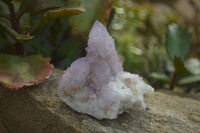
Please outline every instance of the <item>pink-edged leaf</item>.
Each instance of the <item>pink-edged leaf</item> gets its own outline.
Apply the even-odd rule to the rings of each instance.
[[[17,90],[23,87],[32,86],[32,85],[36,85],[48,79],[51,75],[53,69],[53,65],[51,64],[50,63],[50,58],[45,58],[40,55],[35,55],[27,56],[23,57],[10,55],[6,54],[0,54],[0,82],[3,86],[12,90]]]

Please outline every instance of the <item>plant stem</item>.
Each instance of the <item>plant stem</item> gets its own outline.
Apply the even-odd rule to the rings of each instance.
[[[17,54],[22,55],[22,57],[25,53],[25,50],[23,44],[17,42],[13,45],[15,45],[15,47]]]
[[[177,73],[175,71],[173,74],[172,82],[171,80],[170,88],[168,88],[172,91],[174,88],[177,82]]]
[[[14,0],[10,0],[8,3],[8,7],[10,12],[10,21],[13,29],[17,32],[18,32],[20,26],[19,19],[18,19],[14,8],[13,1]],[[25,53],[24,47],[23,44],[17,42],[13,45],[15,45],[17,54],[22,55],[26,54]]]
[[[17,16],[15,12],[13,4],[13,0],[10,0],[10,2],[8,2],[8,6],[10,13],[11,22],[12,28],[16,31],[20,30],[19,29],[19,19],[18,21]]]
[[[55,65],[59,64],[58,63],[58,55],[57,50],[58,46],[53,37],[51,36],[50,35],[49,40],[52,44],[53,46],[52,58],[50,59],[52,59],[52,63]]]

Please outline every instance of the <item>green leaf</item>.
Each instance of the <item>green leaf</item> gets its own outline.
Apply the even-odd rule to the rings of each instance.
[[[200,81],[200,75],[191,75],[193,76],[188,76],[184,78],[182,78],[179,82],[180,85],[189,84],[193,83],[198,82]]]
[[[182,62],[181,58],[175,56],[173,60],[173,65],[175,69],[175,72],[179,74],[184,73],[188,73],[188,71],[185,66],[183,60]]]
[[[169,84],[170,83],[170,79],[167,75],[163,73],[159,73],[153,72],[151,75],[152,78],[158,81]]]
[[[4,18],[9,19],[9,10],[6,4],[1,1],[0,2],[0,17]]]
[[[2,21],[0,19],[0,27],[1,27],[6,31],[8,32],[10,36],[14,38],[17,42],[22,43],[28,42],[29,41],[33,39],[33,36],[20,34],[10,27],[8,26],[10,25],[8,25]]]
[[[166,49],[168,54],[170,58],[171,59],[173,60],[175,56],[176,56],[182,59],[182,60],[185,59],[185,58],[189,51],[192,40],[192,34],[185,28],[175,24],[171,24],[173,25],[169,25],[167,30],[166,39]]]
[[[10,4],[10,0],[2,0],[5,4],[9,5]]]
[[[44,26],[53,20],[71,15],[74,15],[82,13],[85,11],[84,8],[77,7],[71,6],[69,8],[68,4],[70,4],[71,0],[67,1],[68,0],[23,0],[21,4],[20,8],[17,14],[18,18],[22,16],[24,13],[29,12],[31,17],[31,22],[30,27],[31,25],[30,32],[30,33],[34,35],[40,31]]]
[[[62,8],[60,9],[52,10],[45,12],[43,12],[35,16],[31,16],[31,30],[32,34],[36,34],[38,32],[49,22],[56,19],[64,17],[71,15],[74,15],[82,13],[85,11],[83,8]]]
[[[5,5],[5,3],[9,5],[13,4],[10,1],[4,0],[4,3],[0,1],[0,25],[5,31],[9,33],[10,36],[14,38],[17,42],[21,43],[25,43],[33,39],[33,37],[28,34],[31,33],[33,35],[37,34],[43,27],[51,21],[59,18],[66,17],[66,16],[79,14],[85,11],[83,8],[71,8],[66,5],[68,4],[70,0],[69,1],[63,0],[22,0],[21,4],[17,13],[17,19],[19,19],[21,23],[21,27],[20,27],[19,31],[15,31],[10,25],[8,21],[9,19],[8,13],[5,12],[8,10]],[[14,1],[14,5],[18,2]],[[27,35],[20,33],[28,33]],[[21,19],[24,18],[24,20]],[[18,4],[19,6],[19,1]],[[29,20],[31,21],[26,21]],[[31,28],[26,28],[29,27]]]
[[[24,32],[19,32],[21,31],[16,32],[12,27],[10,23],[11,23],[10,21],[11,17],[10,16],[10,12],[7,5],[10,5],[11,4],[10,0],[4,0],[5,3],[4,4],[1,0],[0,3],[0,28],[1,26],[4,31],[5,31],[13,38],[18,42],[20,43],[24,43],[29,41],[33,39],[33,36],[22,34],[20,33],[26,33]],[[15,4],[19,2],[14,1]],[[6,33],[4,32],[3,32],[4,34]]]
[[[4,86],[12,90],[17,90],[20,88],[28,86],[36,85],[44,81],[49,78],[51,74],[53,69],[53,65],[49,64],[50,60],[49,58],[44,58],[39,55],[35,55],[23,57],[10,55],[6,54],[0,54],[0,83]]]
[[[96,20],[98,20],[105,25],[106,25],[107,22],[109,18],[110,13],[112,6],[112,4],[113,0],[82,0],[82,3],[84,7],[86,10],[86,12],[79,15],[73,16],[70,17],[70,21],[69,22],[72,27],[72,33],[73,35],[81,38],[86,41],[88,39],[88,35],[91,28],[93,24]]]
[[[66,3],[66,0],[23,0],[20,6],[20,8],[18,12],[18,16],[20,16],[26,12],[30,12],[31,15],[35,15],[43,11],[57,8],[64,7]]]

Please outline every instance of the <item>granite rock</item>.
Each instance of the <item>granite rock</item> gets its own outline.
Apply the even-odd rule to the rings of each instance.
[[[4,133],[4,131],[10,133],[81,133],[141,133],[148,132],[153,133],[157,132],[176,133],[196,133],[200,132],[200,102],[196,100],[158,92],[154,93],[153,97],[151,97],[146,101],[147,107],[147,111],[133,111],[128,113],[124,113],[118,116],[118,118],[113,120],[98,120],[88,115],[79,113],[75,111],[58,98],[56,94],[56,90],[58,82],[64,72],[59,70],[54,70],[52,77],[50,79],[39,85],[34,87],[22,89],[18,91],[12,91],[0,87],[0,133]]]

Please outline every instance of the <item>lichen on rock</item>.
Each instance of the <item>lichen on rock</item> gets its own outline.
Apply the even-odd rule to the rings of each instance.
[[[144,82],[142,78],[135,74],[123,71],[123,67],[119,60],[115,47],[114,39],[110,36],[105,27],[98,21],[96,21],[89,34],[88,46],[86,49],[87,53],[86,57],[80,58],[73,62],[70,67],[66,70],[61,79],[58,86],[57,93],[61,100],[62,100],[72,108],[77,111],[81,113],[85,113],[91,115],[96,118],[101,119],[105,118],[108,119],[113,119],[117,118],[117,115],[129,110],[139,110],[147,108],[144,102],[144,97],[148,97],[148,93],[155,91],[152,87]]]

